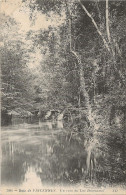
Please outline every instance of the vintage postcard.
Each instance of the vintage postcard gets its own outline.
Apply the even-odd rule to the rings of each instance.
[[[0,0],[0,53],[1,75],[1,187],[1,195],[38,195],[49,194],[53,195],[57,194],[106,195],[122,195],[126,193],[126,89],[126,1],[110,0]]]

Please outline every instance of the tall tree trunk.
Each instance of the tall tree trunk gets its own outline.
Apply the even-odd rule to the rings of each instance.
[[[80,75],[80,83],[81,91],[85,100],[85,104],[88,111],[88,113],[90,109],[91,111],[91,108],[89,100],[89,96],[86,89],[85,81],[83,69],[82,63],[79,63]]]
[[[101,37],[103,41],[105,46],[109,53],[111,51],[109,46],[107,42],[99,28],[93,17],[91,15],[86,8],[81,2],[81,0],[79,0],[79,2],[82,8],[86,13],[91,20],[95,27],[98,33]]]
[[[89,95],[86,89],[85,78],[84,76],[83,65],[80,58],[77,54],[77,53],[71,50],[71,51],[74,55],[78,61],[78,64],[80,72],[80,86],[82,94],[85,100],[85,103],[87,111],[86,114],[87,112],[87,117],[90,124],[90,127],[89,127],[91,131],[92,135],[86,143],[85,146],[85,148],[87,152],[87,155],[86,164],[88,177],[89,176],[93,174],[90,172],[91,168],[91,163],[93,163],[94,167],[95,170],[96,165],[94,164],[96,163],[95,158],[94,149],[96,145],[97,141],[97,130],[99,129],[99,125],[97,124],[96,123],[92,112],[92,108],[90,102]],[[91,157],[94,156],[93,158]],[[94,172],[96,171],[92,171]]]
[[[93,161],[93,165],[95,162],[95,160],[92,160],[91,159],[92,154],[97,141],[96,134],[97,131],[99,127],[96,123],[92,112],[92,107],[91,107],[89,95],[86,89],[86,85],[85,80],[83,66],[81,59],[81,58],[78,53],[73,50],[72,47],[72,36],[71,31],[72,19],[71,14],[69,10],[69,7],[67,7],[67,10],[69,14],[69,34],[70,52],[73,54],[76,59],[78,63],[78,67],[80,75],[80,86],[81,92],[85,100],[86,112],[88,120],[90,125],[89,127],[89,131],[91,131],[92,135],[87,142],[86,146],[85,146],[87,153],[87,158],[86,162],[87,168],[87,174],[90,175],[91,165],[92,161]],[[104,44],[105,43],[109,51],[109,48],[107,45],[107,43],[103,37]]]
[[[111,42],[110,32],[109,25],[109,18],[108,5],[108,0],[106,0],[106,30],[109,43]]]
[[[90,127],[89,127],[91,131],[92,135],[89,139],[86,146],[87,156],[86,163],[87,169],[87,173],[90,179],[93,179],[91,178],[93,173],[92,172],[92,171],[95,172],[93,169],[95,169],[96,165],[94,164],[96,164],[94,151],[95,145],[96,147],[97,139],[96,134],[99,127],[96,123],[92,112],[92,109],[89,98],[89,95],[86,89],[86,87],[84,75],[83,67],[82,63],[79,64],[80,72],[80,79],[81,91],[83,95],[83,96],[85,99],[85,103],[87,110],[87,117],[90,124]],[[92,169],[92,164],[94,165]]]
[[[113,59],[113,65],[114,63],[113,69],[114,67],[115,73],[116,71],[122,83],[122,86],[125,82],[124,75],[122,74],[120,70],[117,69],[116,64],[116,58],[115,60],[116,56],[118,54],[121,58],[121,52],[116,41],[114,39],[113,42],[114,43],[110,43],[112,47],[110,47],[110,46],[106,40],[104,36],[100,30],[97,24],[92,16],[89,12],[84,5],[85,4],[82,4],[81,0],[78,0],[82,8],[91,20],[96,29],[98,33],[101,37],[103,41],[104,45],[110,54]],[[108,0],[106,0],[106,27],[108,39],[109,40],[112,42],[111,40],[109,28],[109,24],[108,11]],[[115,52],[114,50],[115,50],[117,51]],[[113,44],[113,47],[112,45]],[[116,53],[117,52],[117,53],[116,55]]]
[[[89,95],[86,89],[86,87],[84,75],[83,66],[80,60],[79,62],[80,76],[80,83],[81,91],[85,100],[85,104],[87,109],[87,115],[89,116],[87,116],[90,123],[90,128],[92,128],[93,133],[97,131],[99,127],[96,123],[92,112],[92,107],[91,107]]]

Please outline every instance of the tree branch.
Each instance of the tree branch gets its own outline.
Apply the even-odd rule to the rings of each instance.
[[[111,40],[109,26],[109,19],[108,6],[108,0],[106,0],[106,30],[109,43],[110,43]]]
[[[81,3],[81,0],[78,0],[81,6],[86,13],[92,21],[92,22],[94,25],[98,33],[101,37],[103,41],[105,46],[110,53],[110,49],[108,44],[103,35],[99,29],[95,21],[84,5]]]

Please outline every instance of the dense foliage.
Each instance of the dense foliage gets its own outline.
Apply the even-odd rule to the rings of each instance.
[[[5,43],[1,48],[2,56],[2,90],[3,94],[2,101],[2,106],[10,110],[17,107],[21,107],[26,110],[41,109],[48,109],[69,110],[73,118],[68,125],[68,129],[72,126],[73,134],[77,133],[76,140],[82,132],[88,141],[85,144],[85,139],[80,139],[81,145],[83,141],[87,151],[87,166],[92,157],[90,156],[97,153],[93,159],[93,164],[96,158],[97,162],[101,161],[103,167],[98,166],[96,176],[101,182],[103,178],[112,182],[124,182],[125,174],[125,168],[126,164],[124,155],[125,151],[126,129],[126,91],[125,93],[126,81],[125,57],[126,49],[125,41],[126,37],[126,5],[125,1],[80,1],[52,1],[36,0],[27,5],[31,10],[30,20],[35,21],[36,11],[45,14],[47,18],[63,17],[61,24],[56,26],[50,26],[46,29],[41,29],[37,31],[29,31],[26,35],[25,40],[33,42],[28,51],[23,42],[19,41],[19,35],[17,35],[17,41],[11,39],[12,35],[8,34],[4,37]],[[39,49],[42,58],[39,63],[39,67],[34,67],[34,73],[27,67],[30,52],[35,51],[35,48]],[[16,22],[9,20],[11,28],[15,28]],[[107,3],[109,3],[107,9]]]

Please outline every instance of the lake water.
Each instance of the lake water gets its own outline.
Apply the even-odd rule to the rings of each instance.
[[[53,122],[39,122],[35,124],[28,124],[26,123],[4,127],[2,127],[2,155],[1,178],[2,184],[5,185],[32,185],[36,182],[38,186],[44,185],[65,184],[72,184],[80,182],[82,180],[85,167],[86,152],[84,150],[83,144],[80,144],[80,140],[74,139],[74,136],[71,136],[71,133],[63,127],[63,123],[61,122],[51,123]]]
[[[67,129],[62,122],[52,122],[50,121],[46,122],[42,122],[38,121],[38,122],[32,124],[24,123],[19,123],[4,127],[2,127],[1,135],[2,143],[1,147],[2,149],[1,177],[1,185],[20,186],[27,186],[38,187],[48,185],[75,185],[83,182],[85,185],[91,182],[86,175],[86,163],[87,153],[84,147],[84,140],[86,139],[84,133],[74,131],[67,126]],[[105,155],[103,151],[107,150],[103,146],[101,154],[97,160],[96,174],[94,179],[97,185],[101,185],[105,182],[116,184],[117,183],[124,183],[125,179],[125,168],[126,164],[123,146],[121,141],[120,143],[116,142],[113,135],[111,135],[111,148],[109,141],[108,144],[110,151],[108,149]]]

